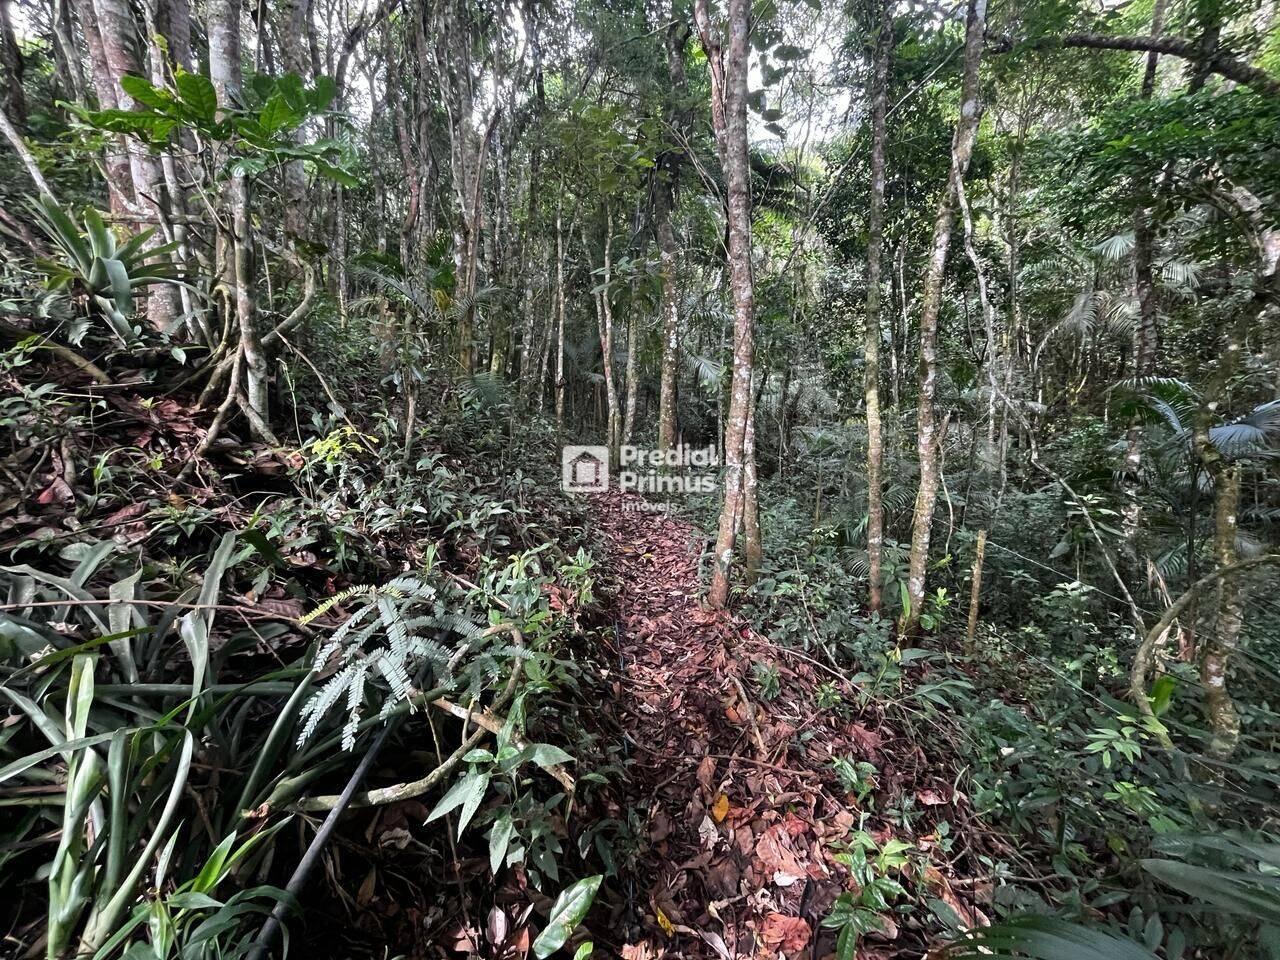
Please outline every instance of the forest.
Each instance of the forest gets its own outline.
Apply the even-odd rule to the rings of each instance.
[[[619,957],[628,960],[1280,960],[1280,19],[1271,0],[0,0],[0,958],[214,960]]]

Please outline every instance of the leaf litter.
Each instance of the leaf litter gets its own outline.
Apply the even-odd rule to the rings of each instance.
[[[985,885],[954,880],[956,853],[947,854],[931,827],[940,821],[969,821],[967,799],[938,777],[919,748],[890,728],[874,702],[850,719],[813,702],[819,684],[834,678],[845,701],[857,702],[857,690],[847,677],[799,652],[774,645],[738,616],[702,607],[699,563],[705,541],[697,529],[664,513],[647,511],[634,495],[613,491],[594,497],[596,524],[606,543],[605,571],[615,579],[616,650],[610,709],[624,733],[630,759],[627,801],[641,814],[645,826],[635,868],[636,891],[612,929],[626,934],[614,954],[633,958],[833,958],[836,932],[820,927],[836,897],[859,886],[834,853],[853,830],[864,829],[880,843],[896,838],[911,844],[915,854],[903,874],[913,876],[921,896],[939,901],[968,925],[987,922],[972,894]],[[922,922],[887,916],[859,947],[858,957],[920,957],[929,949]],[[861,807],[832,771],[835,757],[876,765],[876,789]],[[906,797],[924,811],[908,829],[877,814],[892,797]],[[765,699],[752,676],[754,664],[770,665],[781,679],[777,696]]]

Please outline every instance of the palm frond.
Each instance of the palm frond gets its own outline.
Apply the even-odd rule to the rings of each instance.
[[[1118,261],[1129,255],[1136,243],[1135,232],[1129,231],[1117,234],[1102,241],[1091,248],[1094,254],[1104,259],[1112,261]]]
[[[1012,960],[1019,957],[1028,960],[1156,960],[1155,955],[1132,941],[1080,925],[1049,917],[1031,915],[1013,919],[1004,923],[970,931],[956,941],[946,954],[949,960]]]

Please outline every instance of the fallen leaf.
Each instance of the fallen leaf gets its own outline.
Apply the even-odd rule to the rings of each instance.
[[[672,923],[661,908],[655,908],[657,921],[659,926],[667,936],[673,935],[675,931]]]
[[[809,923],[802,918],[791,917],[776,913],[771,913],[765,919],[760,930],[760,938],[763,943],[775,949],[790,953],[802,950],[808,945],[812,932]]]
[[[717,824],[724,821],[729,811],[730,803],[726,794],[721,793],[717,798],[711,810],[711,814]]]

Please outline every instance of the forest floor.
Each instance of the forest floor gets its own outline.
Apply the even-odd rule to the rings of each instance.
[[[638,497],[612,491],[595,499],[597,521],[606,541],[606,570],[617,578],[614,717],[625,732],[631,769],[629,804],[648,815],[637,872],[620,954],[630,960],[670,957],[826,957],[834,952],[835,932],[819,926],[840,893],[859,888],[837,856],[854,830],[865,830],[880,848],[894,837],[907,841],[928,855],[917,888],[951,907],[966,922],[979,920],[974,908],[953,892],[951,858],[930,825],[965,818],[954,806],[966,802],[926,759],[919,746],[894,732],[874,702],[861,706],[857,690],[847,677],[801,651],[776,646],[739,617],[700,606],[701,531],[663,513],[645,512]],[[882,915],[882,930],[860,944],[858,957],[920,956],[926,947],[919,924]],[[834,758],[875,765],[868,792],[859,800],[832,774]],[[908,794],[922,815],[905,828],[875,813],[875,800]],[[824,683],[849,709],[822,709],[814,698]]]

